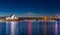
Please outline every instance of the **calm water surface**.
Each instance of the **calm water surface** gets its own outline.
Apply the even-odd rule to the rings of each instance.
[[[46,26],[44,22],[0,22],[0,35],[60,35],[60,21],[55,21],[57,22],[46,22]]]

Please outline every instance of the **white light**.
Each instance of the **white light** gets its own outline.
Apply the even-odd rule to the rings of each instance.
[[[11,35],[15,35],[15,34],[16,22],[11,22]]]

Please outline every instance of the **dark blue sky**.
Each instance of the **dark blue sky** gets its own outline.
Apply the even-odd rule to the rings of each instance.
[[[58,0],[0,0],[0,16],[4,16],[9,15],[13,13],[17,14],[19,16],[20,15],[24,15],[24,14],[29,12],[39,15],[51,15],[60,14],[60,1]]]

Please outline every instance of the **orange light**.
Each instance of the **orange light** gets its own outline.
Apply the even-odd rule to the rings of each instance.
[[[44,26],[44,34],[46,35],[46,22],[47,18],[48,17],[44,16],[44,23],[45,21]]]
[[[44,22],[46,22],[47,18],[48,17],[44,16]]]

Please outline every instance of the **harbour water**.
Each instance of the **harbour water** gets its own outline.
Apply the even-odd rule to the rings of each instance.
[[[46,22],[46,24],[43,23],[45,22],[32,22],[28,21],[30,22],[0,22],[0,35],[60,35],[60,21],[52,22]]]

